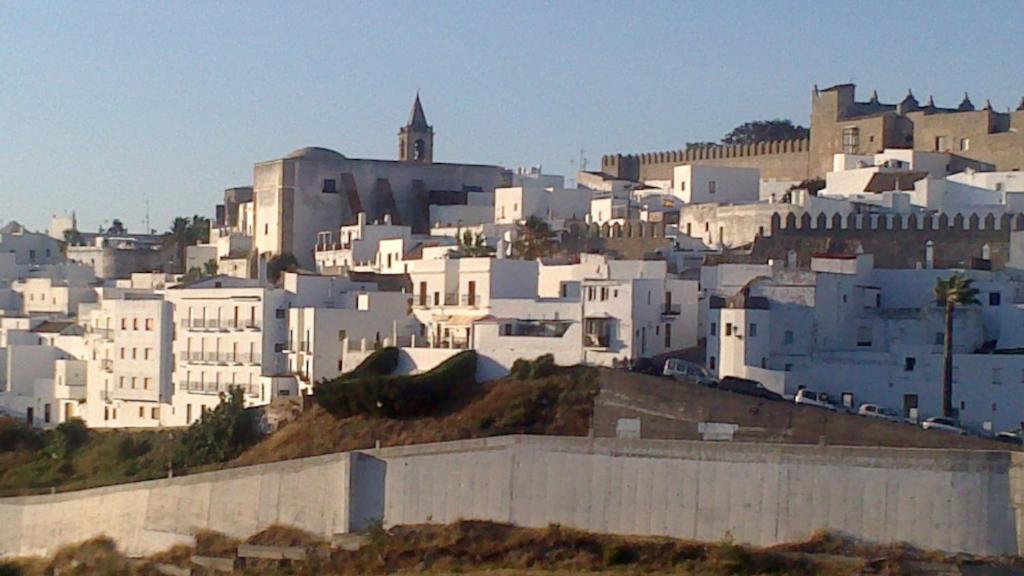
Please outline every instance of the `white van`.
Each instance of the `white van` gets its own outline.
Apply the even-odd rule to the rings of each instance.
[[[824,393],[820,393],[807,389],[799,389],[793,401],[797,404],[807,405],[827,409],[833,411],[837,410],[836,406],[829,401],[828,395]]]
[[[716,387],[718,383],[718,379],[713,376],[706,368],[695,363],[675,358],[671,358],[665,361],[662,374],[679,380],[694,382],[703,386]]]

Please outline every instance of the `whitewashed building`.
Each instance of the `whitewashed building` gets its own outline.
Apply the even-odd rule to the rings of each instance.
[[[801,386],[823,393],[854,409],[864,402],[889,407],[909,416],[924,418],[941,414],[943,308],[935,303],[932,291],[937,279],[950,276],[954,270],[916,269],[875,269],[870,255],[815,257],[809,270],[789,268],[778,262],[768,275],[751,279],[737,295],[712,302],[707,331],[707,366],[718,374],[751,378],[782,394],[793,395]],[[954,404],[963,423],[980,430],[1002,430],[1018,427],[1024,418],[1024,398],[1015,391],[1024,384],[1024,280],[1019,271],[994,272],[970,270],[962,272],[975,279],[981,305],[957,309],[954,322]]]
[[[86,330],[85,341],[86,351],[79,361],[86,366],[84,394],[79,390],[79,398],[85,402],[78,415],[91,427],[127,428],[160,426],[174,422],[172,369],[173,365],[172,347],[174,326],[171,304],[156,294],[125,293],[118,298],[105,298],[83,314],[81,321]]]
[[[172,416],[164,421],[174,425],[189,425],[220,402],[220,394],[227,392],[230,387],[242,387],[248,405],[266,404],[277,395],[293,395],[297,393],[293,378],[289,377],[284,351],[287,340],[287,315],[288,299],[284,289],[267,287],[256,280],[216,276],[190,284],[171,287],[166,292],[166,298],[172,307],[175,325]]]

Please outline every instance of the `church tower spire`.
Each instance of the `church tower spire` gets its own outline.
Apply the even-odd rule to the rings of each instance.
[[[400,129],[399,136],[400,142],[399,160],[404,161],[422,163],[433,163],[433,140],[434,132],[432,127],[427,123],[418,92],[417,92],[410,115],[408,123]]]

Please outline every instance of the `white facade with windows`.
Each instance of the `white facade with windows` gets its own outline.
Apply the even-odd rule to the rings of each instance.
[[[83,359],[87,365],[85,388],[80,398],[85,402],[78,414],[88,426],[116,428],[161,426],[175,422],[173,411],[172,357],[173,319],[171,305],[157,295],[140,296],[132,293],[121,298],[105,299],[83,315],[86,349]]]
[[[494,214],[493,221],[498,224],[512,224],[525,221],[531,217],[536,217],[557,226],[566,220],[583,220],[590,211],[590,205],[593,195],[593,190],[583,188],[541,187],[535,184],[531,185],[524,184],[520,186],[500,188],[495,189]]]
[[[287,314],[288,300],[284,289],[261,286],[258,281],[219,276],[166,290],[166,299],[172,306],[175,324],[172,416],[167,423],[174,425],[189,425],[198,419],[204,411],[211,409],[219,403],[221,394],[233,387],[242,387],[247,405],[267,404],[276,395],[296,395],[296,389],[279,389],[280,380],[266,377],[286,375],[287,367],[284,351],[287,338]]]
[[[21,313],[28,315],[57,315],[66,317],[77,316],[79,304],[97,302],[96,287],[97,282],[90,267],[74,264],[63,264],[34,272],[32,276],[24,275],[11,283],[11,289],[19,300]]]
[[[31,232],[18,222],[12,221],[0,228],[0,253],[9,253],[14,254],[16,263],[20,265],[47,265],[61,263],[65,260],[60,241],[44,233]]]
[[[392,346],[411,339],[417,332],[417,325],[411,314],[411,294],[398,292],[359,291],[347,293],[342,301],[330,306],[314,306],[289,309],[287,356],[289,370],[298,378],[301,392],[310,391],[315,383],[336,377],[356,367],[347,363],[350,349],[366,352],[387,345]]]
[[[316,269],[321,272],[339,272],[345,269],[365,270],[381,265],[379,258],[381,243],[386,240],[399,240],[406,249],[411,248],[413,235],[410,227],[391,224],[390,216],[385,216],[383,222],[367,223],[365,213],[359,213],[356,224],[343,226],[336,232],[329,230],[318,232],[315,253]]]
[[[802,386],[827,395],[853,408],[869,402],[922,418],[941,415],[943,309],[935,303],[932,291],[937,279],[949,277],[954,270],[893,270],[873,268],[871,256],[815,258],[809,271],[776,266],[768,276],[751,281],[738,295],[715,301],[709,314],[707,337],[707,366],[718,374],[751,378],[776,391],[792,396]],[[954,404],[963,423],[978,430],[1003,430],[1018,427],[1024,418],[1024,396],[1018,393],[1024,383],[1024,276],[1019,271],[993,272],[972,270],[963,272],[976,280],[981,305],[956,309],[954,324]]]

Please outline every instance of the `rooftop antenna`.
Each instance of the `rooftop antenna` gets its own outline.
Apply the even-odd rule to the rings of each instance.
[[[153,233],[152,232],[150,217],[149,200],[148,195],[145,199],[145,211],[144,228],[147,234]]]
[[[579,171],[586,171],[588,161],[585,154],[585,149],[581,148],[579,158]]]

